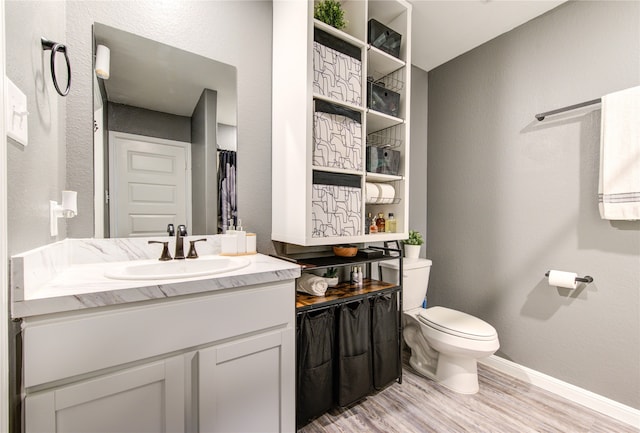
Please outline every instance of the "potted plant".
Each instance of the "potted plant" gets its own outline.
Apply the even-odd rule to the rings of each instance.
[[[344,29],[347,23],[344,17],[344,10],[342,10],[340,2],[335,0],[324,0],[315,4],[314,9],[314,18],[315,18],[338,29]]]
[[[330,266],[321,277],[325,278],[329,287],[334,287],[339,283],[338,270],[337,268],[331,267]]]
[[[402,241],[404,245],[404,250],[406,258],[414,259],[419,257],[421,246],[424,242],[424,240],[420,232],[412,230],[410,230],[408,239]]]

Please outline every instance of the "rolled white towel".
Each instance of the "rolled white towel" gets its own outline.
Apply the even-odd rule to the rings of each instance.
[[[378,184],[374,183],[366,182],[365,185],[366,203],[377,203],[380,195],[380,188]]]
[[[377,203],[388,204],[393,203],[395,196],[395,189],[393,185],[388,183],[382,183],[378,185],[380,189],[380,195]]]
[[[316,296],[324,296],[325,293],[328,287],[327,281],[322,277],[310,274],[305,273],[298,278],[296,288],[297,291],[307,293]]]

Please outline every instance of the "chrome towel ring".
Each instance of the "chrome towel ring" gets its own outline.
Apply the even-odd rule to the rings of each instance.
[[[51,41],[41,36],[41,42],[43,50],[51,50],[51,56],[50,61],[52,78],[54,86],[57,92],[62,96],[67,96],[70,89],[71,81],[71,69],[70,62],[67,51],[67,47],[63,44]],[[57,52],[62,52],[66,60],[68,79],[66,88],[63,93],[60,89],[57,80],[55,69],[55,56]]]

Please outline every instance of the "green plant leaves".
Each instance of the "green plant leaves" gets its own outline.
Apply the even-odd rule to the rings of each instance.
[[[347,23],[344,17],[344,13],[339,2],[335,0],[324,0],[317,3],[314,7],[314,18],[315,18],[338,29],[344,29]]]

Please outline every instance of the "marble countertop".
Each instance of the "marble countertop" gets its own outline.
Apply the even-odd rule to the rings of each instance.
[[[165,280],[117,280],[106,277],[104,272],[134,260],[138,263],[152,262],[158,259],[148,257],[156,254],[155,248],[147,249],[146,241],[136,240],[122,242],[112,250],[116,243],[109,240],[67,240],[12,257],[12,318],[21,318],[77,310],[168,298],[178,296],[294,279],[300,276],[300,266],[262,254],[242,256],[249,262],[247,266],[231,271],[206,276]],[[211,236],[209,248],[203,253],[216,254],[216,236]]]

